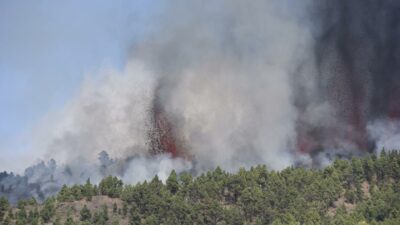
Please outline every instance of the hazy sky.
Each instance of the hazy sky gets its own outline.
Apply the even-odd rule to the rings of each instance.
[[[160,7],[160,1],[134,0],[118,0],[110,1],[104,0],[82,1],[27,0],[23,1],[6,0],[0,2],[0,170],[9,170],[17,168],[16,160],[23,161],[24,157],[29,157],[30,143],[30,136],[33,129],[49,112],[58,110],[63,106],[79,87],[85,74],[105,67],[109,68],[122,69],[129,54],[136,41],[144,34],[152,29],[150,21]]]

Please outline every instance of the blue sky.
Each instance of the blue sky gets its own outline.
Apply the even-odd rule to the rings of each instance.
[[[117,0],[112,1],[104,0],[82,1],[29,0],[23,1],[5,0],[0,2],[0,166],[0,170],[14,169],[10,162],[24,156],[30,149],[30,133],[35,125],[50,111],[59,109],[63,106],[79,87],[85,73],[96,70],[102,67],[112,67],[118,69],[122,69],[133,46],[145,33],[152,29],[151,20],[161,5],[159,1],[133,0]]]

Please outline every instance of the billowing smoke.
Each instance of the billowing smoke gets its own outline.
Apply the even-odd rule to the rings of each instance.
[[[399,46],[398,48],[400,4],[395,1],[362,1],[350,0],[328,1],[262,0],[246,1],[236,0],[198,1],[170,0],[155,26],[155,30],[142,41],[133,45],[132,54],[124,71],[101,70],[96,76],[88,75],[79,92],[61,112],[50,115],[37,135],[36,150],[45,152],[43,157],[54,160],[28,168],[23,176],[4,174],[0,176],[1,192],[15,199],[30,196],[40,198],[55,193],[62,184],[82,183],[89,178],[96,182],[106,175],[116,175],[129,182],[139,182],[156,175],[165,179],[171,170],[199,172],[220,166],[231,171],[241,166],[247,167],[262,163],[273,169],[280,169],[290,165],[323,166],[336,156],[347,157],[375,151],[380,147],[398,148],[400,105]]]
[[[197,167],[207,169],[220,165],[231,170],[241,166],[248,166],[257,163],[266,163],[274,168],[281,168],[292,164],[294,159],[292,153],[294,145],[287,141],[295,138],[294,125],[297,113],[292,103],[292,89],[290,84],[291,76],[303,54],[308,51],[309,33],[300,20],[301,8],[294,9],[279,1],[255,1],[251,4],[241,1],[218,1],[208,4],[177,1],[171,4],[173,14],[169,14],[163,22],[162,38],[149,39],[138,51],[138,57],[144,58],[147,65],[160,75],[155,92],[156,112],[166,118],[169,132],[173,133],[174,143],[179,147],[171,152],[182,152],[184,156],[194,159]],[[163,149],[170,153],[172,149],[167,146]]]
[[[316,73],[314,90],[316,94],[307,94],[308,90],[298,90],[298,97],[296,101],[301,114],[298,125],[299,129],[299,147],[300,151],[317,155],[321,151],[330,151],[335,150],[345,155],[352,155],[375,150],[385,146],[395,148],[399,146],[390,141],[391,145],[382,139],[388,138],[382,128],[386,124],[388,132],[393,132],[393,126],[397,126],[397,121],[400,116],[400,87],[399,64],[400,50],[399,46],[400,28],[399,15],[400,3],[396,1],[372,1],[341,0],[337,1],[318,1],[313,7],[314,17],[318,18],[313,27],[313,35],[315,40],[313,52]],[[323,116],[314,115],[318,109]],[[308,95],[312,97],[302,98]]]

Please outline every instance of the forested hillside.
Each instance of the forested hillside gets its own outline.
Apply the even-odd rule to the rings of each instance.
[[[161,182],[157,176],[152,181],[136,184],[125,184],[116,177],[107,177],[97,185],[92,185],[89,179],[85,185],[64,186],[57,196],[52,197],[40,204],[34,200],[20,201],[17,206],[10,206],[5,198],[0,199],[0,212],[1,224],[63,224],[67,225],[80,224],[121,224],[172,224],[271,224],[276,225],[287,224],[291,225],[300,224],[310,225],[323,224],[341,225],[354,224],[400,224],[400,154],[396,151],[382,151],[379,157],[372,155],[359,159],[345,160],[337,160],[330,166],[323,169],[290,168],[280,171],[272,171],[262,164],[248,170],[242,169],[232,175],[218,168],[194,178],[190,173],[176,174],[173,170],[165,183]]]

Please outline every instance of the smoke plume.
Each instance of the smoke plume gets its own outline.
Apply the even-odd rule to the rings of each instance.
[[[315,90],[317,94],[308,99],[303,98],[307,90],[302,90],[297,96],[301,96],[296,101],[301,112],[299,127],[299,148],[302,152],[318,154],[318,152],[333,149],[340,150],[341,154],[350,155],[359,154],[366,151],[373,151],[386,145],[379,136],[386,132],[376,132],[382,128],[382,124],[391,124],[395,127],[400,115],[399,89],[400,85],[399,66],[399,44],[400,26],[398,13],[400,5],[397,1],[349,1],[341,0],[336,2],[322,1],[315,3],[312,9],[314,17],[319,18],[313,25],[314,46],[313,53],[316,74],[315,79]],[[315,121],[312,108],[322,109],[326,110],[323,117]],[[394,148],[399,145],[388,145]]]
[[[27,169],[24,176],[1,175],[2,193],[17,199],[29,196],[41,198],[55,193],[63,183],[83,183],[88,177],[97,182],[106,175],[116,175],[129,182],[140,182],[157,174],[165,180],[170,170],[200,172],[220,166],[228,171],[261,163],[273,169],[280,169],[290,165],[323,166],[335,157],[350,157],[376,151],[383,147],[396,148],[398,144],[400,108],[399,44],[400,26],[400,4],[395,1],[364,1],[348,0],[330,1],[260,0],[248,1],[234,0],[198,1],[170,0],[159,19],[155,30],[143,40],[133,45],[132,54],[123,73],[110,70],[101,71],[95,76],[88,75],[79,92],[60,113],[49,116],[36,138],[36,148],[43,150],[45,158],[55,159],[46,164],[42,162]]]

